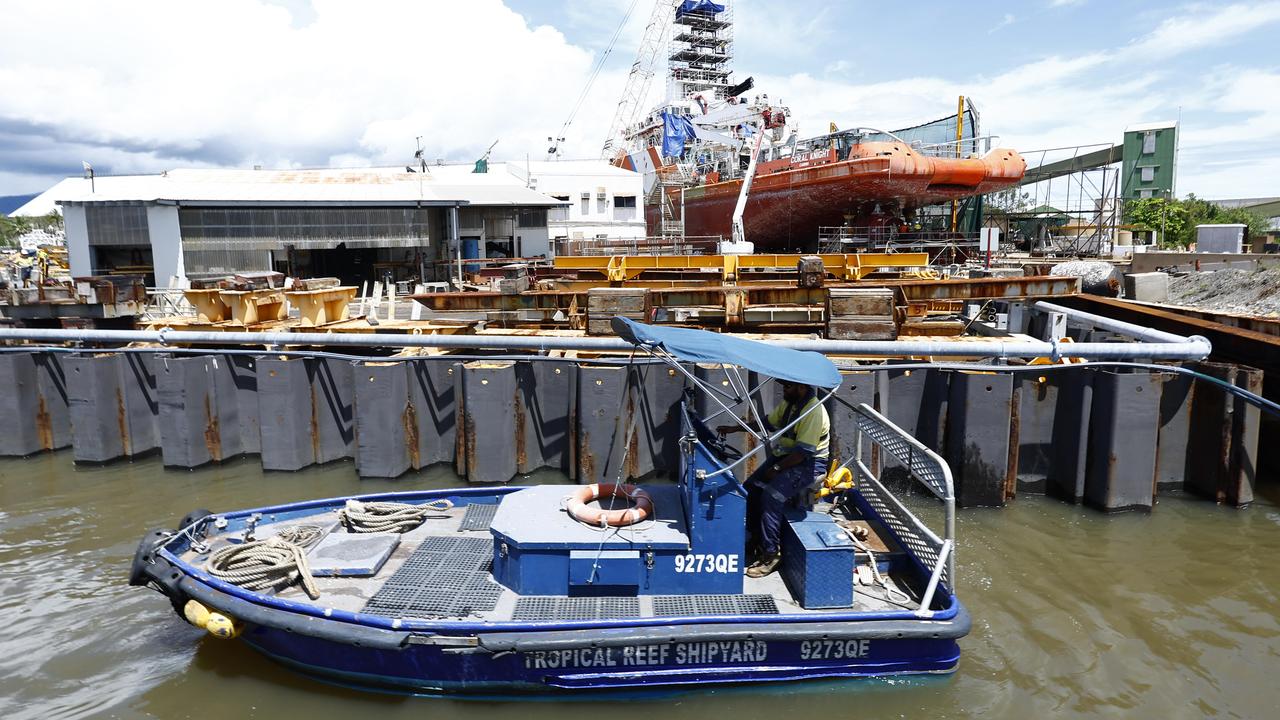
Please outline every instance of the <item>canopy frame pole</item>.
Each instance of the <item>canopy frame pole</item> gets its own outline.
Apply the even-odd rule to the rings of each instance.
[[[753,401],[747,381],[743,378],[739,367],[722,363],[721,365],[722,371],[726,373],[726,377],[730,378],[730,383],[734,382],[732,378],[737,377],[738,387],[734,389],[742,394],[743,398],[742,402],[746,404],[749,415],[753,418],[763,433],[767,433],[768,425],[761,416]]]
[[[761,440],[762,444],[747,452],[739,459],[719,470],[706,474],[707,478],[714,477],[729,471],[746,461],[750,457],[766,447],[771,446],[773,442],[810,414],[824,405],[826,401],[834,395],[838,389],[838,386],[829,390],[825,396],[807,411],[801,413],[791,422],[771,435]]]
[[[671,367],[679,372],[695,386],[701,389],[740,425],[746,431],[758,440],[762,440],[762,435],[752,428],[719,399],[718,394],[738,402],[742,400],[722,393],[717,389],[700,380],[687,370],[663,348],[661,354],[655,351],[660,347],[637,343],[637,347],[643,349],[651,355],[665,362]]]
[[[767,378],[765,382],[748,392],[746,399],[748,401],[772,382],[774,378]],[[725,413],[723,411],[716,411],[710,415],[701,419],[704,424],[717,417]]]

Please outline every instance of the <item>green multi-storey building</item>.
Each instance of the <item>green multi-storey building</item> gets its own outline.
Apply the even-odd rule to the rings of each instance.
[[[1125,129],[1124,136],[1122,162],[1122,199],[1127,200],[1147,198],[1173,198],[1176,190],[1176,170],[1179,128],[1177,122],[1158,122],[1131,126]]]

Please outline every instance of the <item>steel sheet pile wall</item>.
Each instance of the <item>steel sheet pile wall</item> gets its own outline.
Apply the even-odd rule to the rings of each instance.
[[[264,469],[290,471],[351,458],[360,477],[392,478],[439,463],[451,463],[470,482],[499,483],[546,468],[582,483],[665,475],[677,463],[677,432],[671,410],[687,384],[682,374],[661,364],[620,365],[582,359],[469,361],[443,356],[357,362],[325,357],[9,352],[0,359],[0,456],[19,456],[71,446],[75,462],[105,462],[159,451],[167,467],[192,468],[244,454],[259,454]],[[1159,492],[1184,490],[1235,506],[1253,501],[1260,412],[1208,382],[1172,373],[1078,368],[1011,375],[939,369],[846,370],[838,397],[853,405],[867,402],[948,460],[955,477],[959,505],[1000,506],[1019,493],[1043,493],[1109,510],[1151,508]],[[832,455],[843,460],[853,452],[857,432],[847,405],[831,400]],[[1256,392],[1262,383],[1261,371],[1201,362],[1193,368]],[[738,378],[715,366],[690,366],[687,372],[734,396]],[[756,411],[765,411],[781,399],[776,385],[756,393]],[[706,416],[722,409],[704,393],[697,396],[697,410]],[[743,380],[754,389],[766,379],[744,372]],[[755,441],[738,434],[739,448],[750,451]],[[730,408],[743,417],[750,416],[745,404]],[[740,474],[759,466],[758,454]],[[724,412],[711,425],[730,422]],[[869,466],[880,461],[866,452]]]

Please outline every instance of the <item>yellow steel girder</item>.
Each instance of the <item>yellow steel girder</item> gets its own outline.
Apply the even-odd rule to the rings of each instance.
[[[564,256],[555,258],[554,267],[559,270],[599,272],[610,281],[624,282],[637,279],[650,272],[686,272],[716,274],[723,280],[731,281],[739,279],[743,271],[758,270],[794,270],[803,254],[753,254],[749,255],[712,255]],[[881,269],[926,268],[929,262],[927,253],[858,253],[854,254],[820,254],[825,271],[839,280],[858,280]]]

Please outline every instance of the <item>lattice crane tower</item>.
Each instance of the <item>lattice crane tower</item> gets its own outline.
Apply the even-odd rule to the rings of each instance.
[[[656,0],[643,37],[603,148],[602,157],[609,160],[619,147],[623,132],[635,119],[642,104],[646,98],[654,75],[658,55],[665,41],[678,7],[683,5],[683,0]]]

